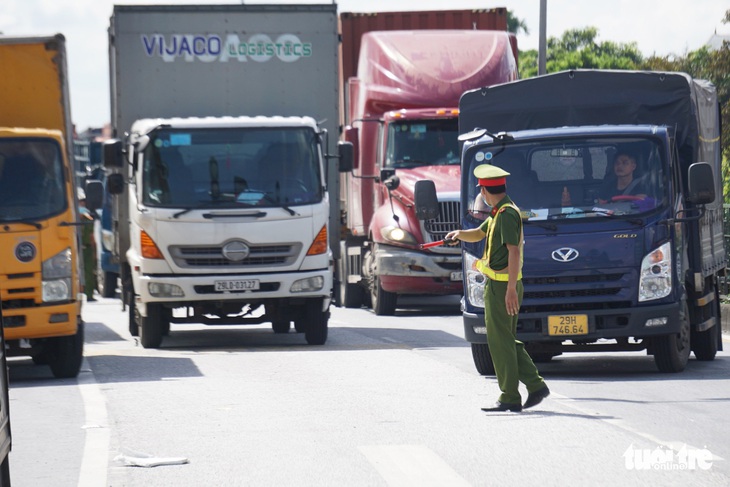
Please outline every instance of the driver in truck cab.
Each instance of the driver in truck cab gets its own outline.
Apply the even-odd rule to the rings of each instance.
[[[615,177],[607,177],[600,189],[599,194],[599,203],[604,204],[611,201],[614,197],[627,195],[634,196],[638,198],[646,198],[649,192],[645,182],[639,177],[635,177],[635,172],[637,168],[636,158],[632,155],[626,152],[618,152],[614,159],[613,169]]]

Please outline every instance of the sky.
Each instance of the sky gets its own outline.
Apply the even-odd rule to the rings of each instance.
[[[239,4],[241,1],[213,0],[144,1],[130,0],[3,0],[0,12],[0,32],[6,35],[51,35],[59,32],[65,35],[67,43],[72,118],[79,132],[91,127],[100,127],[110,120],[108,48],[107,31],[114,4]],[[609,41],[624,43],[636,42],[640,51],[646,56],[682,55],[703,46],[714,33],[730,35],[730,24],[723,24],[722,20],[730,5],[723,0],[547,0],[546,37],[560,37],[566,30],[591,26],[598,29],[598,42]],[[538,49],[540,4],[539,0],[380,0],[338,0],[338,12],[359,12],[493,8],[505,7],[526,23],[530,33],[518,35],[519,49]],[[330,3],[326,1],[274,0],[264,1],[244,0],[246,4]]]

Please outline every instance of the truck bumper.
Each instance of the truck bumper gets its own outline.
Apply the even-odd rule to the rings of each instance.
[[[573,314],[586,314],[588,319],[588,334],[567,336],[551,336],[548,332],[548,315],[535,313],[521,313],[518,320],[517,338],[524,342],[552,342],[556,344],[568,340],[578,342],[590,342],[598,339],[639,338],[677,333],[680,328],[679,318],[680,308],[679,302],[648,307],[577,312]],[[471,343],[486,343],[487,339],[483,314],[463,312],[463,316],[465,335],[466,340]],[[649,320],[666,318],[666,323],[661,325],[647,326]]]
[[[413,251],[401,248],[379,245],[374,254],[375,263],[381,286],[386,291],[398,294],[436,294],[443,295],[463,293],[461,254],[451,255],[439,255]]]
[[[3,310],[3,318],[5,339],[10,340],[43,338],[74,335],[77,331],[78,303],[71,302],[62,304],[21,308],[12,308]]]
[[[223,275],[209,274],[180,276],[172,275],[148,275],[133,273],[135,292],[139,297],[137,305],[146,317],[146,310],[143,303],[179,303],[182,307],[185,303],[205,301],[226,301],[253,302],[267,299],[324,297],[328,304],[331,297],[332,283],[332,273],[327,270],[317,270],[304,272],[281,274],[229,274]],[[253,281],[258,281],[259,289],[255,290],[227,291],[215,291],[215,281]],[[151,294],[150,286],[159,288],[165,285],[177,286],[182,292],[183,296],[173,295]],[[300,292],[292,292],[292,288],[295,284],[313,281],[321,282],[321,287]]]

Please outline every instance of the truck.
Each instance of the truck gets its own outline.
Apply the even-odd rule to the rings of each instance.
[[[718,278],[725,273],[726,261],[723,234],[719,108],[715,86],[682,73],[598,70],[572,70],[465,92],[460,101],[459,129],[462,145],[462,228],[476,228],[489,214],[478,194],[473,170],[479,164],[493,164],[508,171],[507,192],[522,211],[524,236],[523,267],[524,298],[517,323],[517,338],[525,343],[535,362],[545,362],[564,352],[647,351],[661,372],[682,372],[692,351],[698,361],[711,361],[722,347]],[[462,304],[465,339],[470,342],[476,369],[482,374],[494,374],[484,322],[484,276],[475,267],[483,255],[484,243],[462,244],[465,294]],[[615,170],[627,156],[635,166],[632,182],[643,185],[638,193],[627,186],[618,195],[604,197],[604,185],[616,189],[623,174]],[[419,189],[419,206],[425,217],[435,210],[433,187],[424,182]]]
[[[352,143],[355,151],[352,171],[345,174],[341,186],[342,219],[340,258],[337,264],[337,300],[340,306],[355,308],[368,304],[376,315],[394,315],[400,295],[458,295],[463,292],[460,251],[444,246],[422,247],[441,239],[458,225],[460,165],[458,140],[458,100],[463,92],[473,88],[517,80],[517,48],[514,36],[506,32],[506,9],[494,9],[489,11],[409,12],[367,15],[363,17],[341,16],[344,70],[355,64],[347,57],[357,55],[357,76],[348,79],[344,103],[347,115],[344,139]],[[435,219],[421,223],[417,218],[413,202],[414,183],[421,179],[436,180],[442,212]],[[349,48],[346,40],[354,38],[352,31],[360,34],[358,49]],[[434,19],[419,25],[414,19],[428,18],[432,14]],[[386,22],[377,20],[380,15],[389,16]],[[491,30],[476,26],[479,22],[487,25]]]
[[[104,164],[108,171],[106,189],[112,194],[114,253],[119,262],[123,301],[129,312],[129,330],[146,349],[160,347],[172,324],[247,325],[270,323],[274,333],[289,333],[292,323],[311,345],[322,345],[327,340],[336,246],[339,238],[331,221],[337,213],[329,194],[338,194],[339,169],[347,170],[352,158],[352,147],[338,139],[338,41],[336,4],[319,5],[257,5],[115,6],[110,23],[111,109],[114,138],[104,146]]]
[[[65,39],[61,33],[53,36],[0,37],[0,63],[6,72],[0,79],[0,205],[0,299],[3,310],[5,335],[9,356],[32,356],[35,362],[49,365],[54,376],[60,378],[76,377],[83,359],[84,325],[81,315],[83,277],[79,238],[80,223],[75,176]],[[101,203],[100,185],[87,186],[87,201],[90,207]]]

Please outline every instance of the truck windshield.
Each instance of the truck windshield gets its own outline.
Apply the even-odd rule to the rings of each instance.
[[[67,208],[64,185],[65,181],[60,145],[55,141],[47,139],[22,138],[24,139],[0,139],[0,222],[25,221],[36,221],[58,214]]]
[[[465,156],[469,162],[468,186],[471,216],[484,220],[488,214],[486,204],[482,201],[472,169],[481,164],[491,163],[508,171],[507,191],[512,200],[518,205],[527,221],[560,220],[633,216],[650,212],[666,203],[666,164],[661,147],[655,139],[623,138],[577,139],[501,145],[478,145],[469,149]]]
[[[458,121],[455,117],[446,119],[410,120],[390,123],[388,127],[385,166],[393,168],[404,168],[433,165],[457,165],[461,162],[457,138],[458,134]]]
[[[285,207],[317,203],[324,197],[320,171],[318,137],[311,129],[297,128],[216,128],[191,130],[161,129],[151,134],[150,142],[144,151],[142,197],[144,204],[153,207],[196,208]]]

